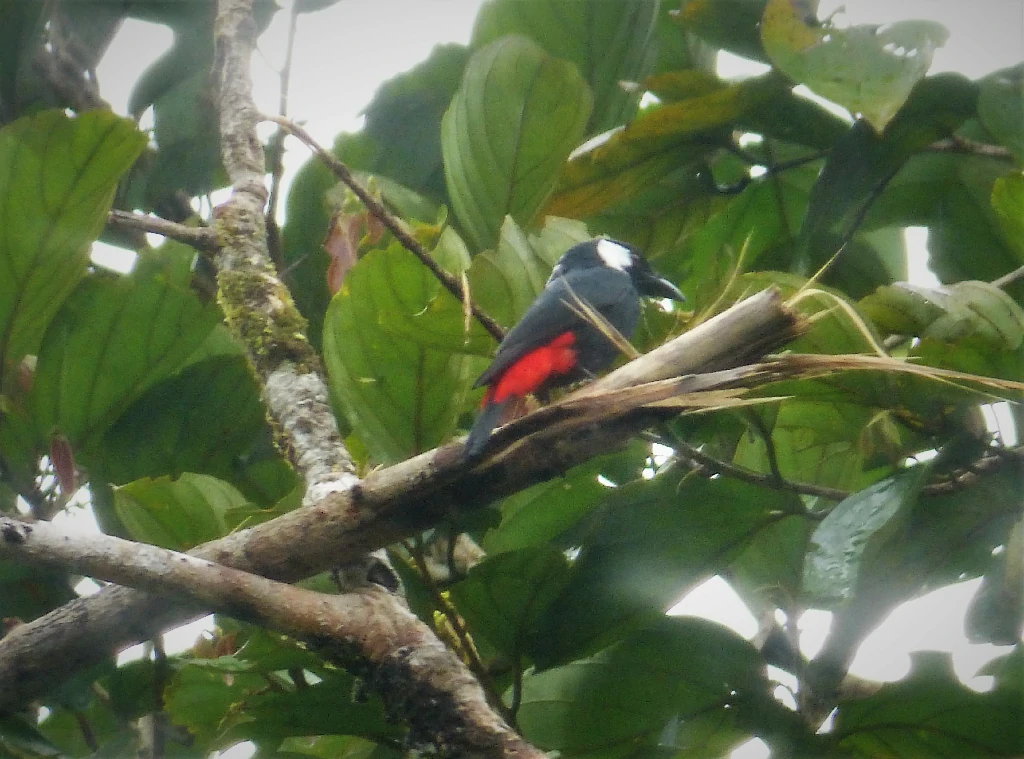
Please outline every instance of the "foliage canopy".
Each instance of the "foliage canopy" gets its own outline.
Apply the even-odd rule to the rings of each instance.
[[[1009,757],[1024,754],[1024,529],[1019,406],[999,439],[987,432],[982,405],[1021,393],[879,372],[837,373],[765,386],[770,403],[677,418],[642,440],[391,549],[414,612],[489,672],[488,687],[528,740],[565,758],[717,757],[757,735],[780,757]],[[542,0],[487,0],[469,45],[441,45],[422,64],[379,87],[360,133],[339,135],[333,149],[500,324],[511,326],[541,289],[556,258],[573,243],[603,233],[637,244],[690,298],[686,313],[649,308],[636,344],[644,351],[768,285],[793,296],[814,322],[791,351],[824,354],[887,352],[923,365],[1024,383],[1024,179],[1024,69],[1018,66],[980,79],[926,72],[947,32],[930,21],[846,29],[810,17],[796,0],[686,0],[681,3]],[[275,447],[256,379],[222,319],[192,248],[171,240],[154,249],[106,224],[109,209],[146,210],[179,222],[193,212],[179,201],[225,185],[208,100],[213,3],[65,3],[55,6],[88,70],[127,16],[165,23],[175,31],[175,46],[141,75],[132,98],[133,116],[154,107],[152,142],[128,119],[84,107],[33,67],[53,4],[27,0],[4,6],[0,29],[0,512],[16,513],[20,495],[41,519],[65,506],[77,468],[103,531],[182,550],[297,507],[298,479]],[[402,461],[460,435],[480,399],[471,386],[495,344],[437,279],[312,158],[292,185],[276,260],[322,357],[346,443],[364,471]],[[158,712],[167,722],[166,756],[199,756],[250,739],[262,758],[395,756],[406,736],[374,697],[357,699],[357,679],[283,636],[220,616],[218,632],[182,655],[81,671],[41,701],[47,712],[0,716],[0,757],[127,756],[141,749],[137,720]],[[919,654],[905,680],[872,688],[843,679],[858,644],[894,607],[926,590],[977,576],[985,579],[967,617],[971,639],[1015,647],[988,667],[996,685],[986,694],[965,688],[942,655]],[[0,618],[32,620],[70,600],[76,577],[0,559]],[[715,575],[725,577],[763,624],[757,646],[714,623],[663,614],[686,591]],[[466,573],[441,582],[423,572],[422,545],[453,529],[473,535],[488,555]],[[930,262],[943,287],[908,285],[904,228],[928,227]],[[822,652],[809,661],[798,652],[795,622],[808,607],[833,611],[832,630]],[[89,264],[90,243],[99,238],[140,250],[135,271],[122,277]],[[719,79],[714,64],[721,50],[766,63],[767,73],[738,82]],[[787,706],[774,697],[768,663],[788,671],[798,683]],[[850,110],[852,121],[799,94],[798,84]],[[256,25],[264,29],[277,6],[257,2]],[[316,12],[324,3],[298,3],[297,12]],[[467,629],[471,651],[451,631]]]

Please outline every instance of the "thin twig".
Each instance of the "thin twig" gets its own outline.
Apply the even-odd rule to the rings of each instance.
[[[365,189],[354,177],[348,167],[315,141],[305,129],[286,118],[263,114],[262,119],[276,123],[311,149],[331,170],[334,175],[353,192],[366,207],[394,236],[402,245],[419,259],[452,295],[468,305],[473,315],[492,336],[500,342],[505,334],[505,330],[468,297],[464,292],[460,279],[446,272],[431,255],[404,227],[401,221],[390,212]]]
[[[279,272],[283,272],[286,267],[282,252],[280,228],[276,217],[284,168],[283,163],[285,129],[280,124],[270,143],[270,152],[272,160],[271,180],[266,217],[269,255]],[[287,118],[290,80],[297,26],[299,3],[293,2],[290,9],[288,33],[285,57],[280,73],[279,115],[283,118]]]
[[[854,492],[830,487],[786,480],[770,474],[762,474],[737,465],[720,460],[673,436],[672,441],[664,443],[673,448],[695,469],[704,469],[713,473],[761,486],[811,496],[820,497],[839,502],[851,496]],[[951,474],[948,478],[924,486],[920,493],[925,496],[944,495],[964,491],[982,479],[983,475],[996,471],[1009,460],[1019,462],[1024,456],[1024,448],[1001,450],[994,454],[984,456],[965,469]],[[822,519],[828,511],[805,513],[810,519]]]
[[[214,253],[221,247],[213,230],[207,227],[192,227],[177,223],[158,217],[131,213],[119,210],[111,210],[107,222],[110,227],[121,230],[151,233],[160,235],[188,245],[203,253]]]
[[[954,135],[952,137],[937,141],[926,149],[931,152],[941,152],[961,154],[969,154],[1004,161],[1014,162],[1015,158],[1013,154],[1008,148],[998,145],[989,144]]]
[[[1024,265],[996,279],[991,282],[992,285],[998,288],[1003,289],[1024,278]]]
[[[804,495],[820,497],[835,501],[841,501],[850,496],[850,492],[834,488],[807,483],[796,483],[772,474],[762,474],[715,458],[684,441],[673,439],[669,444],[685,459],[698,466],[691,468],[702,468],[724,476],[757,485]],[[807,516],[816,517],[816,513],[808,512]]]

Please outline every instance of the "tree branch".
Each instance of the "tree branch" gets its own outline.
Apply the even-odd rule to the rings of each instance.
[[[988,144],[955,135],[933,143],[927,149],[931,152],[942,152],[962,154],[969,154],[1003,161],[1014,162],[1015,158],[1012,152],[1004,146]]]
[[[115,229],[134,232],[153,233],[186,244],[205,254],[212,254],[218,251],[220,246],[214,231],[207,227],[192,227],[167,220],[159,217],[132,213],[114,209],[109,212],[107,222],[108,226]]]
[[[255,27],[251,12],[251,0],[219,0],[215,34],[215,80],[219,86],[220,127],[223,164],[233,185],[232,197],[215,213],[215,226],[221,246],[214,256],[220,298],[229,328],[240,338],[265,388],[264,398],[282,433],[287,455],[307,484],[305,503],[316,503],[324,493],[341,490],[357,482],[354,465],[344,445],[329,403],[326,385],[319,372],[320,361],[305,335],[306,324],[274,268],[267,248],[265,206],[267,198],[263,149],[256,135],[257,113],[252,96],[250,64],[255,45]]]
[[[308,642],[334,662],[367,678],[370,685],[379,692],[390,712],[410,725],[410,735],[445,754],[496,759],[529,758],[542,759],[545,755],[525,742],[488,706],[484,690],[462,662],[439,641],[425,625],[386,591],[371,586],[362,592],[331,596],[281,583],[173,551],[108,536],[65,532],[46,521],[29,524],[0,516],[0,556],[55,565],[66,570],[199,603],[212,610],[260,624]]]
[[[276,123],[310,148],[330,169],[337,179],[347,186],[376,218],[384,225],[405,248],[411,252],[424,264],[449,292],[462,302],[467,303],[473,315],[495,340],[502,341],[505,329],[475,304],[463,289],[461,281],[441,268],[428,251],[406,230],[401,221],[379,202],[355,179],[348,167],[315,141],[302,127],[287,119],[270,115],[262,115],[263,119]]]
[[[454,511],[484,507],[495,499],[556,476],[595,455],[620,449],[631,436],[657,418],[648,412],[604,420],[600,414],[613,415],[616,411],[597,400],[585,419],[551,424],[535,432],[537,413],[498,430],[492,454],[469,469],[464,464],[461,444],[445,446],[376,472],[351,487],[325,493],[311,505],[199,547],[192,553],[202,558],[283,581],[295,581],[336,565],[339,557],[354,556],[396,542],[425,527],[449,519]],[[176,606],[133,589],[111,586],[88,598],[78,599],[16,629],[0,642],[0,712],[14,709],[50,689],[75,672],[95,664],[124,647],[153,636],[158,631],[202,615],[196,606]],[[706,365],[713,368],[738,365],[783,346],[802,328],[799,320],[774,290],[761,292],[592,384],[615,389],[694,372]],[[586,400],[593,387],[587,386],[573,397]]]

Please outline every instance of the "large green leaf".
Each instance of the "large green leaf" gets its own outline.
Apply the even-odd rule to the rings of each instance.
[[[630,467],[634,470],[627,475],[630,480],[637,478],[649,454],[649,446],[641,442],[631,443],[624,453],[597,457],[573,469],[562,477],[536,485],[509,496],[500,503],[501,523],[486,534],[482,545],[490,555],[532,547],[544,546],[555,540],[575,524],[607,495],[608,488],[598,480],[598,476],[617,468]]]
[[[725,142],[729,133],[729,125],[741,114],[756,90],[756,85],[746,83],[730,86],[713,86],[691,97],[644,110],[623,129],[610,135],[606,140],[575,156],[568,164],[546,209],[546,213],[580,218],[590,216],[630,197],[675,169],[694,163]]]
[[[1021,719],[1022,692],[1019,683],[987,693],[978,693],[967,688],[956,677],[948,653],[920,652],[913,655],[911,672],[906,679],[883,686],[879,691],[863,699],[840,702],[831,736],[845,756],[866,759],[882,756],[901,757],[933,757],[937,759],[1016,757],[1024,750],[1024,730]]]
[[[543,664],[554,663],[608,641],[645,620],[662,615],[690,585],[727,568],[760,532],[802,509],[796,496],[725,479],[709,481],[696,478],[682,478],[671,470],[653,479],[638,481],[608,491],[603,504],[593,509],[579,527],[564,539],[579,548],[569,585],[538,624],[537,660]]]
[[[461,616],[467,620],[474,635],[481,635],[500,653],[513,659],[528,653],[532,643],[529,638],[534,632],[533,625],[564,588],[569,576],[568,562],[563,553],[550,546],[543,546],[504,553],[488,559],[474,567],[466,578],[449,589]]]
[[[533,246],[527,236],[511,217],[507,217],[502,226],[496,250],[484,252],[475,258],[468,274],[474,301],[500,323],[511,326],[519,320],[543,288],[557,257],[553,260],[543,257],[538,249]]]
[[[829,605],[849,599],[857,590],[862,563],[871,560],[885,545],[899,523],[912,509],[929,468],[922,465],[913,468],[907,472],[882,481],[850,496],[831,511],[812,534],[804,571],[804,589],[815,604]]]
[[[98,110],[74,118],[53,110],[19,120],[0,130],[0,293],[0,388],[6,387],[10,372],[24,355],[35,352],[51,319],[84,273],[89,260],[89,246],[103,228],[118,179],[141,152],[146,140],[133,123],[106,111]]]
[[[174,550],[186,551],[198,545],[223,536],[228,532],[226,517],[229,510],[242,507],[247,501],[237,490],[226,483],[209,476],[186,473],[176,479],[166,477],[138,480],[116,490],[114,504],[117,515],[132,539]]]
[[[439,201],[446,199],[441,143],[441,120],[461,81],[469,53],[464,46],[451,44],[435,46],[429,58],[414,68],[382,84],[365,111],[366,120],[363,134],[375,142],[377,149],[374,161],[357,167],[375,174],[389,177],[415,191],[422,192]]]
[[[715,46],[754,60],[763,61],[767,60],[761,41],[760,27],[767,0],[688,0],[674,16],[675,22],[685,29]]]
[[[490,0],[478,12],[472,43],[478,48],[509,34],[517,34],[530,38],[552,56],[574,63],[595,97],[587,133],[599,133],[620,125],[636,106],[642,93],[635,88],[630,92],[622,82],[640,82],[654,62],[650,44],[659,10],[659,0],[636,2],[608,2],[604,0],[584,0],[568,3],[563,0]]]
[[[853,113],[861,114],[879,131],[886,126],[906,100],[914,86],[927,72],[935,49],[943,45],[949,33],[939,23],[924,21],[902,21],[882,27],[862,26],[839,29],[829,22],[810,24],[800,15],[796,0],[769,0],[761,26],[761,39],[769,58],[777,68],[822,96],[845,107]]]
[[[94,277],[83,280],[55,318],[41,348],[32,391],[32,403],[38,435],[45,440],[58,431],[76,445],[97,439],[146,389],[177,370],[202,343],[220,319],[216,307],[202,304],[194,294],[157,280],[117,279]]]
[[[212,357],[189,366],[174,376],[159,382],[135,401],[106,432],[99,444],[88,451],[88,458],[102,468],[103,475],[110,483],[121,484],[144,477],[175,476],[188,472],[212,475],[230,483],[261,504],[268,505],[277,501],[296,485],[296,478],[274,449],[264,407],[250,366],[242,355]]]
[[[991,343],[994,349],[1017,350],[1024,341],[1024,310],[1000,289],[985,282],[966,281],[939,288],[931,288],[903,282],[882,288],[861,301],[860,306],[880,328],[891,333],[953,342],[964,337],[978,336]]]
[[[342,288],[330,305],[325,323],[324,352],[331,390],[357,435],[378,461],[394,462],[434,447],[452,435],[471,381],[469,357],[462,353],[466,338],[461,304],[439,284],[429,270],[410,253],[394,243],[389,249],[369,252],[349,273]],[[407,336],[419,330],[438,337],[429,343],[409,340]]]
[[[950,134],[974,113],[977,87],[958,75],[939,75],[920,82],[897,117],[891,121],[880,136],[864,121],[857,122],[847,134],[836,141],[812,193],[809,207],[800,232],[797,271],[807,276],[830,259],[861,223],[868,208],[887,184],[914,153],[929,144]]]
[[[687,717],[724,708],[728,703],[768,689],[762,674],[763,663],[755,649],[726,628],[702,619],[662,618],[591,657],[548,670],[529,674],[523,680],[522,702],[517,719],[524,736],[540,748],[573,751],[601,749],[660,730],[673,716]]]
[[[1013,246],[1021,260],[1024,260],[1024,173],[1014,173],[995,180],[992,192],[992,205],[997,215],[1005,237],[1009,245]]]
[[[1012,68],[995,72],[982,81],[978,105],[978,115],[985,128],[1000,142],[1014,152],[1018,160],[1024,160],[1024,65],[1019,65]]]
[[[525,226],[531,224],[554,187],[563,162],[582,139],[593,101],[588,88],[573,64],[552,57],[527,38],[510,34],[475,52],[467,65],[463,82],[442,122],[442,147],[448,191],[455,211],[471,243],[478,251],[494,245],[506,214]]]

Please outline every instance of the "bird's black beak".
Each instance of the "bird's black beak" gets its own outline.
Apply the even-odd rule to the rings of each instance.
[[[681,303],[686,301],[684,294],[672,283],[665,279],[652,274],[646,277],[639,288],[641,293],[646,296],[654,298],[667,298]]]

